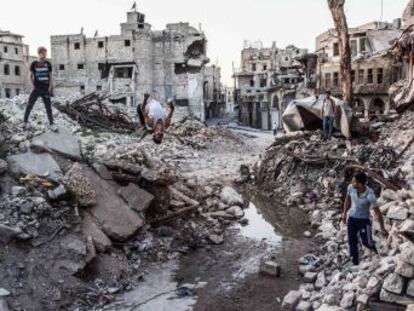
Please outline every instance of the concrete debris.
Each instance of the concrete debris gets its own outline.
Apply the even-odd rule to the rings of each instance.
[[[62,182],[66,187],[75,197],[80,206],[85,207],[90,207],[96,205],[96,198],[97,194],[91,182],[88,178],[85,173],[85,169],[80,163],[75,163],[72,167],[66,174],[62,180]]]
[[[230,205],[237,205],[242,206],[244,201],[243,200],[242,196],[233,189],[233,188],[227,186],[223,188],[220,196],[222,201],[227,204]]]
[[[34,137],[31,143],[31,148],[40,151],[51,151],[63,156],[71,159],[77,161],[81,161],[82,154],[80,145],[79,140],[66,129],[61,127],[58,132],[48,131],[38,136]]]
[[[272,260],[264,260],[266,261],[262,261],[259,268],[261,274],[262,274],[274,277],[281,277],[281,266],[276,262]]]
[[[121,187],[118,192],[121,197],[127,202],[130,208],[138,212],[145,212],[150,206],[154,200],[154,196],[146,191],[133,184],[130,184],[126,187]]]
[[[40,154],[29,152],[20,154],[11,156],[10,155],[7,159],[11,172],[16,176],[29,175],[27,174],[35,175],[48,178],[58,183],[63,176],[62,171],[57,163],[50,154],[44,153]]]
[[[7,172],[8,168],[8,166],[7,162],[1,159],[0,160],[0,175],[5,174],[3,173]]]
[[[300,291],[290,291],[284,298],[282,304],[282,310],[291,311],[293,311],[300,301],[301,297],[302,296]]]

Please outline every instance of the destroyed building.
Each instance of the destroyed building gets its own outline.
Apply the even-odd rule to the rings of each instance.
[[[219,116],[224,114],[225,110],[225,101],[222,93],[223,89],[221,83],[221,68],[215,65],[210,66],[206,66],[205,70],[204,87],[204,98],[206,110],[206,119]]]
[[[401,19],[396,19],[393,23],[381,22],[372,22],[353,28],[349,28],[352,60],[352,76],[354,99],[357,115],[367,118],[373,115],[388,113],[391,108],[388,90],[391,84],[401,79],[404,74],[401,63],[395,62],[388,52],[392,40],[398,37],[400,33]],[[318,54],[318,64],[317,68],[318,82],[318,90],[322,92],[330,90],[334,96],[341,97],[339,67],[340,69],[340,55],[338,38],[334,29],[331,29],[319,35],[316,39],[316,51]]]
[[[28,74],[30,58],[29,55],[29,49],[28,45],[24,44],[22,35],[0,30],[0,98],[10,98],[12,97],[28,91],[29,87]]]
[[[206,49],[207,41],[204,33],[186,23],[178,23],[168,24],[163,31],[153,31],[151,25],[145,21],[145,15],[133,9],[127,13],[127,21],[121,24],[121,31],[120,35],[102,36],[96,32],[94,37],[86,37],[82,30],[80,34],[60,35],[51,36],[51,42],[54,71],[55,91],[57,95],[69,95],[87,93],[101,90],[119,94],[118,100],[134,105],[142,101],[144,92],[150,91],[159,100],[164,102],[169,98],[175,98],[177,106],[187,107],[189,112],[201,120],[205,119],[204,87],[206,64],[209,60],[206,55]]]
[[[307,85],[314,75],[311,72],[313,67],[307,67],[308,61],[305,56],[309,54],[307,49],[301,49],[291,45],[283,49],[277,48],[275,41],[271,48],[264,48],[261,42],[253,43],[245,42],[244,48],[241,52],[241,67],[234,69],[234,78],[236,82],[236,96],[239,107],[239,119],[242,124],[256,128],[267,130],[273,129],[281,127],[281,115],[289,102],[297,97],[297,92],[299,88]]]

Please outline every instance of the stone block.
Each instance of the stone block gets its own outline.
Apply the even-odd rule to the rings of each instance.
[[[129,207],[138,212],[145,212],[150,206],[154,200],[154,196],[148,192],[140,188],[134,184],[130,184],[126,187],[121,187],[118,192],[121,197],[125,200]]]

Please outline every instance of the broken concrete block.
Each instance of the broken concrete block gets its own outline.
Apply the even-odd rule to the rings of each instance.
[[[354,304],[355,297],[355,293],[351,291],[344,294],[342,298],[340,303],[340,307],[345,308],[351,308]]]
[[[92,206],[96,204],[96,193],[91,183],[85,175],[83,166],[79,163],[75,163],[72,167],[67,173],[64,177],[62,181],[66,187],[75,197],[81,207],[88,207]]]
[[[407,247],[402,250],[400,255],[400,259],[406,263],[411,264],[409,265],[414,265],[414,248],[412,247]]]
[[[93,240],[91,236],[89,236],[87,237],[86,246],[86,257],[85,259],[86,263],[90,263],[96,256],[96,251]]]
[[[400,275],[394,273],[389,275],[385,278],[383,285],[383,289],[391,293],[397,294],[398,295],[402,293],[404,284],[404,280],[403,279]]]
[[[413,304],[414,302],[414,298],[407,296],[403,295],[399,295],[389,292],[383,288],[382,289],[380,293],[380,300],[385,302],[401,304],[402,305],[406,305]]]
[[[31,151],[26,153],[10,156],[7,159],[11,172],[16,176],[18,176],[30,174],[38,176],[47,177],[56,182],[58,182],[63,176],[62,172],[59,166],[50,154],[45,153],[41,154],[32,153]]]
[[[231,205],[229,206],[235,205],[242,206],[244,202],[242,197],[237,191],[230,187],[227,186],[223,188],[220,195],[221,200],[228,205]]]
[[[414,243],[414,221],[410,219],[406,219],[401,225],[399,232],[406,238],[413,243]]]
[[[4,288],[0,288],[0,297],[6,297],[10,295],[10,291],[9,291]]]
[[[138,212],[144,212],[147,210],[154,200],[154,196],[148,192],[140,188],[134,184],[130,184],[126,187],[121,187],[118,192],[121,197],[128,203],[129,207],[133,209]]]
[[[107,237],[103,231],[97,225],[89,214],[85,214],[83,217],[81,227],[82,233],[85,237],[86,238],[90,236],[91,237],[95,247],[99,252],[105,252],[108,248],[112,246],[111,240]]]
[[[122,198],[117,193],[116,189],[110,184],[101,178],[91,169],[83,167],[82,171],[91,184],[96,194],[96,205],[90,209],[91,214],[93,215],[101,226],[103,230],[110,238],[122,241],[127,239],[137,232],[144,224],[144,220],[124,202]]]
[[[302,296],[300,291],[293,291],[295,290],[291,291],[286,295],[285,296],[282,303],[282,309],[280,310],[287,311],[293,311],[299,302]]]
[[[313,272],[306,272],[304,276],[304,282],[307,283],[314,283],[316,281],[318,274],[319,273]]]
[[[41,135],[34,138],[31,143],[31,147],[38,150],[49,152],[53,152],[67,158],[74,160],[81,161],[81,148],[78,139],[73,135],[65,128],[60,128],[58,132],[48,131]]]
[[[262,274],[271,276],[276,277],[280,277],[281,275],[281,268],[279,264],[274,261],[270,260],[269,261],[265,261],[261,262],[259,269],[260,273]]]
[[[411,297],[414,297],[414,280],[411,280],[408,282],[406,294]]]
[[[5,297],[0,297],[0,311],[7,311],[11,310],[9,308],[6,300]]]
[[[395,268],[395,273],[407,278],[414,278],[414,266],[410,264],[405,262],[402,260],[398,260],[397,263],[396,270]]]
[[[391,206],[386,216],[387,218],[395,220],[403,220],[407,219],[408,215],[408,209],[403,206],[399,205],[394,205],[392,206]]]
[[[310,302],[306,301],[302,301],[304,300],[300,301],[297,305],[294,310],[297,311],[310,311],[312,310],[312,306]]]
[[[316,289],[320,289],[325,286],[326,282],[326,279],[324,271],[322,271],[318,273],[317,278],[315,282],[315,287]]]
[[[22,230],[19,228],[9,226],[2,224],[0,224],[0,241],[6,244],[10,242],[11,240],[15,238],[20,234],[22,233]]]
[[[113,178],[112,174],[104,164],[94,162],[92,165],[93,168],[98,175],[105,180],[109,181],[113,180]]]
[[[232,206],[226,210],[226,212],[232,215],[237,218],[243,218],[245,214],[243,210],[238,206]]]

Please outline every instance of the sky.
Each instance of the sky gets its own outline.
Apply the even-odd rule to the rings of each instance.
[[[137,0],[137,7],[139,11],[146,14],[146,21],[151,24],[154,30],[162,30],[168,22],[188,22],[197,28],[200,24],[208,39],[208,55],[211,64],[218,64],[222,69],[222,79],[225,84],[232,85],[232,61],[238,68],[240,61],[240,54],[244,40],[263,42],[264,46],[270,46],[274,40],[279,48],[283,48],[291,44],[314,51],[315,39],[317,35],[334,26],[326,0],[159,0]],[[126,13],[132,6],[134,0],[0,0],[0,29],[7,30],[24,35],[24,42],[30,46],[31,55],[35,53],[37,45],[50,46],[50,35],[55,35],[79,33],[82,26],[87,36],[92,36],[97,29],[100,35],[111,35],[120,33],[120,23],[126,21]],[[350,27],[381,19],[381,0],[346,0],[346,13]],[[390,21],[401,16],[408,0],[383,0],[383,21]]]

